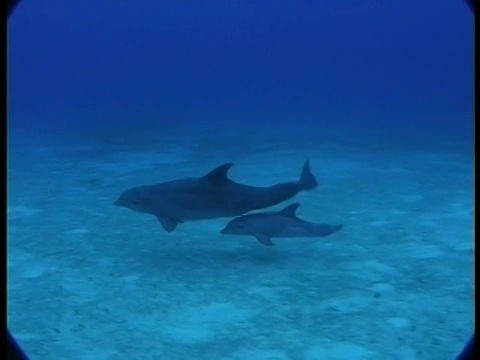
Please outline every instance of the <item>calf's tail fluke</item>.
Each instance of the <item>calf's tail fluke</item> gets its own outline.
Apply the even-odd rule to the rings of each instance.
[[[311,161],[307,160],[302,170],[301,176],[298,184],[301,190],[312,190],[318,187],[318,183],[311,171],[310,166],[310,162]]]

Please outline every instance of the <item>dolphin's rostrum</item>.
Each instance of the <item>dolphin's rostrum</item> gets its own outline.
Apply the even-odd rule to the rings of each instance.
[[[303,168],[300,179],[296,182],[286,182],[267,187],[248,186],[235,182],[228,178],[228,172],[234,163],[226,163],[216,168],[204,176],[193,178],[185,178],[152,185],[138,186],[124,191],[118,199],[112,204],[125,207],[138,212],[155,215],[167,232],[173,231],[179,223],[189,221],[239,216],[253,210],[265,208],[275,205],[292,198],[301,191],[315,189],[318,184],[310,169],[309,161],[307,161]]]

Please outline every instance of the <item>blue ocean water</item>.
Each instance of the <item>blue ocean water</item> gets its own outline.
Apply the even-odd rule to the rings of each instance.
[[[8,150],[7,187],[8,325],[32,359],[453,359],[473,332],[473,16],[464,1],[431,0],[244,1],[98,1],[22,0],[8,22]],[[241,183],[262,187],[297,179],[307,158],[320,187],[267,210],[279,210],[292,202],[300,202],[299,217],[313,222],[344,223],[342,231],[325,238],[289,238],[275,240],[276,246],[266,247],[250,237],[220,235],[229,218],[185,222],[168,234],[154,217],[111,205],[126,188],[203,175],[223,163],[234,162],[229,177]]]

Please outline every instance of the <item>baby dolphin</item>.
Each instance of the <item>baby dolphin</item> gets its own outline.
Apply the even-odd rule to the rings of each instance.
[[[261,213],[256,213],[240,216],[230,221],[220,232],[226,235],[248,235],[253,236],[261,243],[268,246],[276,245],[272,242],[271,238],[316,237],[324,237],[332,234],[341,229],[343,225],[335,225],[311,223],[301,219],[296,216],[296,211],[300,205],[299,203],[294,203],[277,212]]]
[[[301,191],[315,189],[318,184],[310,169],[309,160],[304,165],[299,181],[295,182],[286,182],[266,187],[259,187],[244,185],[233,181],[228,178],[228,172],[234,163],[226,163],[216,168],[204,176],[193,178],[184,178],[153,185],[139,186],[124,191],[118,199],[113,204],[131,209],[137,212],[154,215],[159,221],[167,232],[173,231],[179,223],[197,220],[239,216],[253,210],[265,208],[278,204],[291,198]]]

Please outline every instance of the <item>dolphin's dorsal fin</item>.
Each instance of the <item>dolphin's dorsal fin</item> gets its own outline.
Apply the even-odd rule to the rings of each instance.
[[[293,217],[296,217],[296,211],[300,205],[301,204],[297,202],[290,205],[289,205],[283,209],[278,212],[280,214]]]
[[[217,183],[220,183],[225,181],[228,180],[228,173],[229,169],[233,166],[233,163],[226,163],[222,165],[221,165],[210,172],[206,175],[205,176],[209,181]]]

